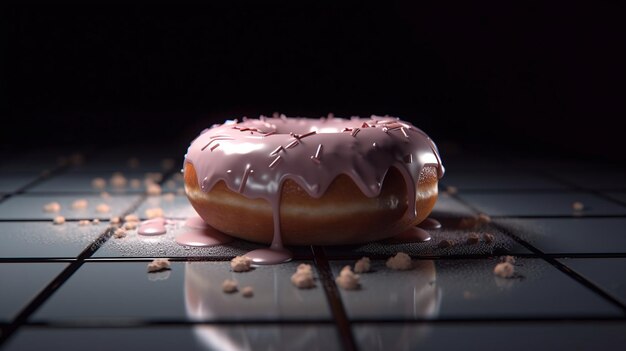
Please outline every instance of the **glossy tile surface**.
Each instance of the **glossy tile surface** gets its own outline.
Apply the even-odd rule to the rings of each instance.
[[[558,260],[592,282],[608,293],[616,298],[626,305],[626,258],[566,258]]]

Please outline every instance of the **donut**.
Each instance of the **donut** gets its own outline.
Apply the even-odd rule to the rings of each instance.
[[[191,143],[186,153],[183,168],[186,194],[192,206],[208,225],[228,235],[254,242],[271,244],[269,253],[286,252],[283,245],[336,245],[364,243],[393,237],[422,222],[430,213],[437,199],[438,181],[445,172],[435,143],[422,131],[408,122],[389,116],[354,117],[349,119],[331,117],[317,119],[281,117],[260,117],[256,119],[231,120],[204,130]],[[257,252],[259,261],[264,261],[263,253]]]

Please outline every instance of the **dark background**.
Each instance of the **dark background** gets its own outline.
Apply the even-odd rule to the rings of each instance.
[[[624,7],[616,3],[520,2],[496,1],[422,5],[398,2],[362,3],[272,2],[254,5],[180,6],[151,4],[88,8],[76,5],[2,5],[1,72],[2,106],[1,149],[119,145],[172,144],[184,148],[201,129],[225,119],[281,112],[291,116],[319,117],[333,111],[338,116],[389,114],[410,120],[443,146],[516,153],[624,161],[623,130],[616,124],[625,117],[625,33],[622,27]]]

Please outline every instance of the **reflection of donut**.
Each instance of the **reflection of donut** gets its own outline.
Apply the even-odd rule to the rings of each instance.
[[[299,118],[267,118],[230,122],[205,130],[189,147],[184,166],[186,191],[192,205],[206,222],[217,229],[231,235],[256,242],[272,243],[274,248],[287,244],[344,244],[366,242],[390,237],[416,225],[428,216],[437,198],[437,181],[444,174],[436,146],[421,130],[400,119],[374,116],[370,119],[354,118],[350,120],[334,118],[316,120]]]
[[[306,313],[324,309],[308,300],[304,301],[294,298],[286,299],[284,295],[292,291],[299,294],[312,292],[299,290],[291,284],[281,265],[273,266],[276,272],[273,281],[263,281],[265,288],[256,287],[253,300],[247,300],[235,295],[224,294],[221,289],[221,283],[227,274],[230,278],[230,273],[215,269],[215,263],[201,262],[191,262],[185,264],[185,304],[188,318],[197,321],[207,321],[230,318],[247,320],[272,315],[271,311],[276,311],[276,317],[285,312],[302,310]],[[194,332],[199,341],[209,350],[296,349],[310,349],[310,345],[318,345],[320,350],[326,349],[323,342],[332,342],[333,339],[323,338],[315,325],[308,327],[304,323],[298,329],[284,330],[274,334],[252,329],[248,329],[230,324],[226,327],[207,325],[194,326]],[[382,311],[398,305],[411,312],[405,317],[423,319],[433,318],[438,315],[441,295],[436,283],[436,274],[434,261],[419,260],[410,275],[411,283],[405,284],[406,290],[398,291],[394,299],[377,301],[372,303],[371,299],[351,300],[359,305],[359,310],[369,310]],[[413,344],[428,332],[428,327],[418,328],[419,332],[415,334],[415,326],[409,325],[396,327],[383,333],[377,326],[364,325],[355,331],[358,344],[369,345],[376,345],[376,341],[384,340],[383,346],[400,341]],[[364,291],[355,291],[352,297],[367,293]],[[374,272],[367,275],[383,274]],[[251,302],[244,306],[243,302]]]

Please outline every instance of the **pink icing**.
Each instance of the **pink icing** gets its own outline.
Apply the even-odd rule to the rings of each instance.
[[[411,124],[397,118],[376,116],[369,118],[323,118],[319,119],[287,118],[283,115],[279,118],[244,119],[243,122],[231,121],[204,130],[191,144],[184,159],[194,165],[202,191],[209,192],[218,181],[223,180],[230,189],[252,199],[263,198],[269,202],[273,211],[274,233],[271,249],[283,252],[280,230],[280,191],[285,180],[290,178],[303,188],[311,197],[320,198],[335,178],[342,173],[348,175],[366,196],[375,197],[379,195],[385,175],[391,167],[397,168],[403,176],[407,188],[409,216],[416,217],[416,186],[423,166],[435,166],[440,179],[445,172],[436,145],[425,133]]]
[[[147,220],[141,223],[138,229],[138,234],[143,235],[161,235],[166,233],[166,227],[165,229],[166,220],[162,217],[158,217],[153,219]]]
[[[232,241],[233,238],[213,228],[204,222],[204,220],[198,216],[192,216],[185,223],[186,231],[176,236],[176,240],[179,244],[188,246],[203,247],[207,247],[225,244]]]

